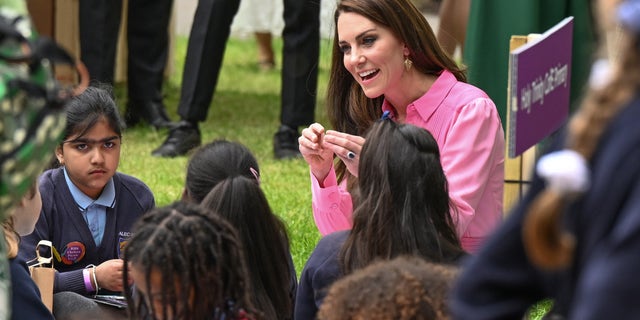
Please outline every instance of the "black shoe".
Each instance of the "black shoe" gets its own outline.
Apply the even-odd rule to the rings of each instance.
[[[128,127],[133,127],[143,121],[153,126],[157,129],[169,127],[170,122],[166,112],[165,107],[161,102],[147,101],[138,101],[132,100],[127,103],[125,115],[125,121]]]
[[[276,159],[287,159],[301,157],[299,149],[298,141],[299,133],[294,129],[290,127],[285,125],[281,125],[277,132],[275,133],[274,138],[274,155]]]
[[[172,126],[168,136],[161,146],[152,151],[152,156],[165,157],[174,157],[184,155],[201,144],[201,135],[197,125],[186,121],[182,121]]]

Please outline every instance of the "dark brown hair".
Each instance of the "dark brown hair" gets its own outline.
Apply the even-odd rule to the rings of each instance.
[[[387,261],[379,261],[340,279],[331,286],[319,310],[318,315],[318,320],[343,320],[360,319],[381,320],[386,319],[409,320],[442,320],[449,319],[449,313],[447,305],[447,298],[450,290],[458,274],[458,267],[454,266],[427,262],[417,257],[407,256],[403,256]]]
[[[339,16],[346,12],[358,14],[387,29],[409,48],[410,54],[408,58],[413,62],[413,68],[422,73],[437,76],[444,70],[452,72],[459,81],[466,81],[466,76],[464,72],[447,54],[440,46],[432,29],[423,14],[410,0],[340,0],[337,5],[334,16],[334,26],[336,26]],[[363,135],[373,122],[381,117],[381,106],[384,97],[368,98],[353,77],[343,65],[343,54],[340,48],[337,27],[335,27],[332,54],[330,76],[327,93],[327,105],[328,117],[334,130],[356,135]],[[348,172],[344,164],[340,161],[336,166],[339,182],[348,175],[351,183],[352,177]]]
[[[425,129],[409,124],[397,124],[390,120],[375,122],[367,136],[360,158],[358,187],[354,195],[353,226],[341,250],[339,257],[344,275],[361,268],[378,259],[390,259],[403,254],[419,256],[430,261],[451,263],[464,254],[454,228],[455,224],[451,214],[452,207],[449,197],[446,177],[441,166],[438,146],[432,135]]]
[[[245,258],[253,290],[251,297],[254,306],[261,311],[266,319],[292,319],[293,303],[292,284],[295,284],[295,274],[289,250],[289,241],[285,225],[272,211],[259,182],[260,174],[257,161],[249,149],[240,143],[224,140],[216,140],[199,148],[189,160],[186,182],[187,196],[190,200],[218,213],[234,226],[245,249]]]
[[[142,217],[133,228],[134,234],[125,247],[123,268],[123,280],[131,318],[139,319],[154,319],[153,306],[149,305],[139,291],[134,295],[129,284],[128,269],[130,263],[143,270],[147,280],[147,292],[152,292],[150,286],[150,276],[154,270],[161,273],[162,279],[161,297],[163,304],[163,319],[170,313],[176,316],[180,310],[180,319],[241,319],[245,311],[254,311],[250,297],[250,286],[241,242],[235,230],[225,219],[210,211],[198,206],[181,202],[177,202],[169,206],[153,209]],[[186,292],[191,292],[196,303],[190,304],[190,295]]]

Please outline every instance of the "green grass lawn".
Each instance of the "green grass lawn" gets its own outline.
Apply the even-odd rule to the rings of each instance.
[[[278,161],[273,158],[272,137],[279,125],[280,101],[281,39],[274,39],[274,50],[278,53],[276,70],[265,72],[259,70],[256,61],[256,46],[253,39],[239,39],[231,38],[228,43],[217,87],[207,120],[200,125],[204,143],[219,138],[224,138],[242,143],[252,150],[260,164],[262,186],[274,212],[286,223],[290,237],[294,262],[299,273],[320,236],[313,222],[308,165],[301,159]],[[179,157],[170,159],[151,157],[150,152],[162,143],[167,134],[165,130],[156,131],[144,125],[126,130],[123,139],[123,147],[119,170],[137,177],[146,183],[154,193],[158,205],[166,205],[180,198],[184,184],[185,171],[188,157]],[[179,36],[176,40],[174,72],[165,84],[165,100],[170,118],[177,120],[177,107],[187,39]],[[318,95],[316,113],[316,121],[327,124],[324,106],[329,61],[328,40],[323,40],[321,52]],[[123,85],[117,85],[116,94],[122,112],[126,102],[126,93]]]

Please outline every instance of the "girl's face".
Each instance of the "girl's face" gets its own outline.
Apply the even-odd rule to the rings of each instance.
[[[21,201],[19,206],[15,207],[12,215],[13,217],[15,231],[21,236],[25,236],[32,233],[39,218],[42,206],[41,196],[38,188],[36,184],[34,195],[26,195]]]
[[[59,162],[65,166],[70,179],[80,190],[88,196],[94,199],[98,198],[107,182],[115,173],[119,163],[121,140],[117,133],[110,127],[106,119],[102,118],[82,136],[77,135],[73,135],[63,142],[62,146],[56,150],[56,155]]]
[[[343,55],[343,63],[345,67],[359,84],[368,98],[376,98],[400,87],[400,81],[404,71],[404,58],[409,55],[409,51],[403,43],[391,33],[389,29],[376,24],[363,16],[355,13],[343,12],[338,18],[337,25],[339,45]]]
[[[130,274],[137,292],[145,299],[145,302],[148,307],[153,310],[154,319],[162,320],[166,318],[163,316],[162,289],[163,291],[162,275],[160,271],[154,268],[152,268],[149,279],[149,283],[147,283],[145,269],[138,265],[131,263],[130,265]],[[180,310],[183,310],[181,303],[176,306],[178,310],[178,316],[174,316],[170,305],[166,305],[167,311],[166,319],[176,319],[180,318]],[[169,295],[168,299],[174,299],[174,302],[180,296],[178,279],[176,279],[175,288],[177,292],[167,293]],[[192,308],[194,300],[193,293],[191,293],[189,299],[190,308],[191,306]],[[172,288],[166,286],[164,290]]]
[[[157,269],[152,269],[149,280],[150,283],[147,283],[145,270],[139,267],[135,264],[130,264],[130,274],[137,292],[144,298],[146,304],[153,312],[155,319],[163,319],[162,290],[162,275]],[[171,308],[167,306],[168,319],[172,319]],[[150,292],[147,292],[148,288]]]

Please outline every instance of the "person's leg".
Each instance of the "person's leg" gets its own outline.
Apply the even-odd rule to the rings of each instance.
[[[84,0],[79,2],[79,33],[81,57],[89,72],[91,80],[98,81],[104,83],[113,84],[114,80],[114,69],[120,22],[121,22],[122,0]]]
[[[284,14],[285,26],[283,32],[283,51],[281,101],[281,125],[274,137],[274,156],[279,159],[289,158],[299,156],[297,139],[299,126],[311,124],[314,120],[317,86],[320,32],[320,0],[284,0]]]
[[[274,53],[272,45],[272,36],[270,32],[255,32],[254,35],[256,40],[258,52],[258,64],[261,70],[266,71],[271,70],[275,68],[275,60]]]
[[[141,118],[156,127],[166,126],[169,121],[163,103],[162,88],[164,77],[164,72],[167,61],[169,45],[169,22],[173,4],[173,0],[129,0],[128,6],[127,42],[129,51],[127,72],[128,94],[127,111],[124,118],[130,124],[134,124]]]
[[[470,7],[470,0],[442,0],[439,12],[439,17],[440,21],[437,33],[437,39],[445,51],[451,56],[453,56],[457,47],[459,46],[462,54],[464,48],[464,44],[466,36],[466,30]]]
[[[96,319],[104,320],[119,319],[127,319],[127,313],[126,309],[121,309],[114,307],[100,304],[88,297],[72,292],[60,292],[53,295],[53,314],[56,320],[73,320]]]
[[[181,121],[170,130],[169,135],[162,145],[152,152],[153,156],[171,157],[185,154],[192,149],[200,145],[201,138],[197,123],[205,120],[215,91],[227,41],[230,33],[230,26],[239,7],[240,0],[199,0],[189,38],[182,80],[181,95],[178,110]]]

